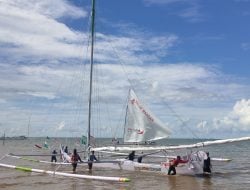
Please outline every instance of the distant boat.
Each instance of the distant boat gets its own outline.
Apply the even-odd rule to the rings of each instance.
[[[23,136],[6,137],[7,136],[0,137],[0,140],[26,140],[27,138],[28,137],[21,135]]]

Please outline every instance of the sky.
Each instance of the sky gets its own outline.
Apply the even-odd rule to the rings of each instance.
[[[133,88],[140,99],[172,131],[172,138],[226,138],[250,136],[250,36],[250,0],[212,0],[208,1],[200,0],[96,0],[96,11],[93,84],[93,92],[92,135],[98,137],[121,137],[123,132],[122,128],[126,106],[126,100],[129,88]],[[0,131],[8,136],[28,135],[41,137],[50,136],[60,137],[65,136],[73,137],[86,134],[87,128],[88,94],[89,90],[90,20],[91,4],[90,0],[0,0]]]

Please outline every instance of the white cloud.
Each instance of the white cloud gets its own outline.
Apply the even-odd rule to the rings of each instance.
[[[238,116],[239,123],[245,126],[248,126],[249,130],[250,128],[250,99],[247,100],[243,99],[241,101],[237,102],[236,103],[234,107],[233,113],[237,118]]]
[[[0,97],[0,104],[1,104],[8,102],[4,99],[1,99]]]
[[[250,2],[250,0],[233,0],[236,2]]]
[[[79,43],[82,37],[79,33],[68,28],[66,25],[55,20],[50,14],[55,14],[58,16],[62,16],[66,12],[71,12],[74,7],[61,0],[57,0],[50,4],[51,1],[42,1],[42,2],[34,0],[32,2],[26,1],[13,0],[11,1],[2,1],[0,8],[0,24],[1,28],[0,35],[0,44],[2,44],[1,51],[2,56],[6,55],[6,56],[18,59],[15,57],[36,56],[58,57],[59,54],[62,57],[80,57],[77,53],[76,49],[82,50],[82,49]],[[75,7],[76,11],[72,13],[81,16],[86,15]],[[47,9],[50,5],[52,9]],[[35,7],[32,10],[30,6]]]
[[[79,8],[69,4],[68,1],[58,0],[52,1],[46,0],[41,2],[36,0],[26,1],[13,0],[11,1],[3,1],[0,10],[0,23],[1,29],[0,34],[1,54],[2,60],[6,60],[9,62],[18,62],[34,64],[57,64],[62,62],[66,63],[78,60],[79,62],[86,58],[89,53],[84,50],[87,49],[88,35],[87,33],[76,31],[66,25],[62,22],[54,19],[65,16],[70,16],[73,18],[80,16],[85,17],[85,12],[79,12]],[[153,36],[149,33],[139,33],[135,31],[124,36],[119,36],[106,35],[99,33],[96,34],[97,40],[95,51],[95,58],[97,61],[113,63],[117,62],[117,55],[122,55],[122,59],[126,60],[126,63],[135,64],[149,62],[159,62],[161,57],[168,55],[170,49],[178,43],[178,37],[173,34],[162,35],[157,37]],[[54,7],[58,7],[56,11],[52,11]],[[70,12],[75,15],[68,15]],[[36,7],[31,10],[30,7]],[[76,12],[70,9],[76,9]]]
[[[248,136],[250,133],[250,99],[242,99],[238,101],[237,101],[233,107],[229,107],[221,113],[221,112],[217,111],[217,114],[213,113],[213,114],[206,118],[208,120],[201,120],[196,123],[196,127],[189,127],[191,123],[187,123],[186,128],[187,126],[187,131],[195,132],[194,133],[195,135],[200,138],[224,138]],[[205,108],[204,111],[205,113],[209,113],[208,112]],[[216,109],[222,111],[221,107]],[[231,110],[229,109],[233,110],[227,112],[227,110]],[[203,117],[199,117],[200,120]],[[204,115],[203,118],[205,118]],[[218,116],[220,115],[221,117]]]
[[[73,61],[65,59],[85,59],[88,52],[83,50],[87,49],[88,34],[83,32],[76,31],[69,27],[63,23],[56,20],[49,14],[51,10],[45,8],[49,6],[51,1],[33,1],[4,1],[0,9],[0,23],[1,29],[0,33],[1,55],[3,59],[15,62],[25,61],[36,63],[47,62],[48,59],[51,64],[53,59],[54,62],[59,62],[63,59],[65,63]],[[138,63],[138,60],[142,62],[155,62],[159,61],[159,58],[165,56],[169,53],[169,49],[175,45],[178,41],[178,37],[173,34],[155,37],[149,34],[141,35],[135,32],[133,32],[126,36],[122,37],[101,34],[97,34],[97,40],[95,58],[98,60],[115,62],[113,60],[118,58],[114,56],[114,49],[119,54],[126,58],[126,62]],[[57,15],[63,15],[64,12],[73,12],[68,8],[73,6],[66,3],[67,1],[57,0],[52,3],[52,7],[57,6],[59,7],[58,11],[63,13]],[[31,6],[37,7],[32,12],[29,7]],[[84,16],[84,13],[80,14],[76,13],[78,15]],[[50,14],[54,14],[53,10]],[[151,55],[147,54],[151,51]],[[60,10],[60,7],[65,7]]]
[[[162,6],[164,5],[169,6],[173,4],[174,5],[180,5],[179,8],[178,8],[173,11],[171,11],[171,14],[173,14],[185,19],[190,22],[199,22],[203,20],[204,19],[204,15],[202,13],[200,9],[201,9],[200,2],[197,0],[144,0],[145,4],[149,6],[152,5],[158,5]]]
[[[43,97],[48,99],[52,99],[56,98],[56,95],[52,93],[47,92],[49,93],[43,92],[28,92],[24,93],[20,93],[18,94],[25,95],[30,95],[36,97]]]
[[[110,128],[115,126],[117,129],[117,123],[123,112],[122,108],[127,97],[129,84],[126,78],[129,77],[138,95],[149,108],[166,123],[172,126],[177,127],[176,118],[173,113],[167,109],[166,103],[174,106],[178,114],[182,117],[190,118],[188,125],[192,124],[194,118],[204,119],[208,123],[198,128],[198,132],[205,132],[209,135],[212,130],[228,131],[228,127],[223,124],[231,122],[238,115],[238,123],[243,124],[249,121],[247,115],[247,105],[246,101],[240,104],[236,104],[234,111],[234,117],[230,116],[230,119],[225,118],[217,121],[218,125],[211,128],[212,119],[216,116],[226,114],[229,108],[225,108],[224,102],[229,102],[241,93],[241,97],[250,92],[240,90],[249,88],[240,84],[236,84],[233,80],[225,82],[224,78],[227,78],[214,68],[210,66],[196,65],[189,63],[177,63],[175,64],[134,65],[129,64],[122,67],[118,64],[99,64],[95,66],[98,77],[95,75],[94,90],[94,94],[99,94],[100,98],[94,98],[94,103],[98,100],[98,106],[94,108],[96,113],[102,113],[100,117],[106,117],[111,114],[113,119],[107,122],[105,120],[101,122],[106,124]],[[0,92],[0,97],[6,101],[1,107],[1,120],[5,126],[14,127],[18,122],[21,130],[21,128],[26,131],[29,113],[33,113],[31,122],[34,129],[31,135],[52,135],[59,130],[61,135],[67,135],[69,131],[86,131],[86,117],[88,95],[86,89],[88,89],[87,82],[82,84],[82,79],[88,79],[89,75],[84,72],[78,73],[82,69],[77,63],[74,65],[61,65],[57,67],[54,65],[48,66],[36,65],[12,65],[0,64],[0,87],[5,90]],[[35,132],[35,128],[42,130],[40,134]],[[110,111],[105,110],[108,105]],[[60,121],[67,123],[67,127]],[[9,118],[4,116],[9,113]],[[98,80],[98,87],[95,85]],[[211,109],[212,104],[214,109]],[[60,122],[60,125],[55,124]]]
[[[205,17],[201,14],[200,7],[198,4],[192,4],[192,6],[188,7],[187,8],[183,10],[178,13],[177,14],[181,17],[186,19],[191,22],[198,22],[203,20],[204,18]]]
[[[231,112],[227,114],[225,114],[222,118],[214,117],[214,119],[210,122],[206,122],[204,126],[204,122],[199,123],[197,126],[200,132],[206,132],[206,134],[216,134],[216,133],[220,135],[227,134],[245,135],[246,136],[249,132],[250,134],[250,99],[246,100],[247,99],[242,99],[238,101],[237,101],[233,107]]]
[[[65,125],[65,121],[63,121],[59,123],[56,127],[56,131],[60,131],[64,129]]]
[[[100,62],[117,63],[117,59],[125,60],[126,64],[139,64],[146,63],[159,62],[161,57],[168,55],[171,48],[177,44],[179,39],[176,35],[172,34],[159,36],[157,37],[147,34],[141,35],[135,32],[135,33],[120,37],[116,36],[100,34],[99,32],[97,35],[95,57],[99,63]]]
[[[24,99],[28,94],[28,96],[41,97],[52,99],[56,98],[55,89],[58,91],[61,88],[63,88],[61,81],[70,80],[76,71],[72,70],[69,65],[67,70],[66,68],[56,69],[55,67],[39,66],[31,66],[33,65],[28,66],[9,64],[0,64],[1,71],[0,72],[1,76],[0,77],[1,79],[0,86],[2,90],[0,93],[0,97],[6,100],[14,99],[23,97]]]
[[[37,0],[2,0],[1,3],[1,7],[7,11],[7,10],[11,10],[15,7],[17,12],[22,13],[28,12],[31,13],[39,13],[39,14],[48,16],[54,18],[66,17],[70,17],[77,18],[86,17],[87,15],[86,11],[83,10],[70,4],[69,1],[65,0],[52,0],[54,1],[49,0],[45,0],[41,1]],[[28,16],[31,17],[32,15]]]
[[[71,132],[86,132],[86,117],[88,93],[88,66],[79,64],[87,57],[88,52],[84,51],[87,43],[87,34],[74,30],[63,23],[61,19],[66,16],[73,19],[85,16],[85,11],[82,12],[67,1],[60,0],[28,1],[17,0],[9,1],[1,1],[0,12],[0,42],[1,46],[0,81],[0,119],[3,126],[8,127],[13,134],[19,135],[27,129],[28,119],[32,113],[31,121],[32,129],[31,135],[44,136],[59,135],[55,131],[60,132],[61,135],[67,135]],[[102,116],[112,115],[112,119],[99,121],[93,121],[95,125],[107,124],[101,127],[106,135],[112,134],[106,129],[115,126],[117,129],[117,124],[123,112],[122,108],[126,99],[129,86],[128,78],[138,94],[149,107],[166,123],[176,126],[176,118],[171,118],[173,114],[166,111],[166,104],[172,104],[179,114],[187,118],[196,118],[203,119],[208,123],[198,126],[198,130],[207,129],[215,115],[222,119],[230,109],[229,104],[236,99],[249,96],[249,86],[230,76],[226,76],[216,67],[212,63],[208,65],[184,62],[178,63],[167,63],[160,60],[171,53],[171,48],[179,44],[179,37],[174,34],[163,34],[157,37],[147,32],[142,33],[137,30],[130,30],[119,36],[97,33],[95,56],[96,63],[95,67],[94,94],[100,94],[99,98],[94,98],[93,105],[99,99],[99,105],[94,107],[94,111]],[[243,103],[235,108],[234,113],[221,120],[217,119],[217,124],[213,127],[215,131],[222,122],[233,126],[235,121],[246,127],[249,120],[246,113],[247,107],[243,107]],[[110,105],[110,111],[100,107],[104,105]],[[187,14],[183,16],[192,18],[192,14]],[[163,1],[171,4],[177,1]],[[101,130],[94,132],[100,135]],[[177,2],[188,2],[181,0]],[[53,11],[57,6],[58,10]]]
[[[246,43],[241,43],[241,48],[245,51],[246,51],[250,50],[250,43],[248,43],[244,42]]]
[[[144,0],[145,3],[152,4],[165,4],[180,3],[187,3],[193,1],[191,0]]]
[[[221,124],[222,124],[233,127],[236,130],[250,131],[250,99],[246,100],[247,99],[243,99],[241,100],[236,102],[233,108],[233,111],[226,117],[221,120]]]

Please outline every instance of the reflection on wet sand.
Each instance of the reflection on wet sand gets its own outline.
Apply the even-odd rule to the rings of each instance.
[[[203,183],[203,189],[210,190],[214,189],[211,187],[213,187],[213,183],[212,182],[211,177],[205,177],[205,179],[204,177],[202,181],[203,181],[202,185]]]
[[[184,176],[180,176],[176,175],[177,176],[167,176],[167,178],[169,190],[182,190],[193,189],[191,190],[198,189],[203,189],[200,187],[202,187],[200,183],[199,184],[199,179],[195,178],[197,177]]]

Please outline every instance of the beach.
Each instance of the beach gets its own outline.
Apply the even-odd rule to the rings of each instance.
[[[213,169],[213,173],[211,177],[205,177],[183,176],[179,175],[173,176],[164,175],[150,172],[136,172],[96,168],[93,165],[93,171],[89,172],[87,167],[77,166],[77,174],[84,174],[89,175],[126,177],[132,180],[129,182],[113,182],[93,180],[77,179],[30,172],[26,172],[0,167],[0,189],[16,190],[41,189],[61,190],[94,189],[118,189],[122,190],[143,189],[152,189],[156,190],[160,189],[179,190],[185,190],[189,189],[196,190],[202,189],[207,190],[225,189],[230,190],[242,190],[249,189],[250,183],[249,174],[250,176],[250,152],[249,148],[250,142],[238,142],[238,143],[219,145],[210,147],[204,147],[202,150],[209,151],[211,157],[220,157],[233,159],[231,162],[212,162]],[[42,142],[43,138],[33,138],[26,140],[10,140],[5,142],[6,145],[0,144],[1,150],[1,158],[8,153],[12,153],[35,154],[39,152],[47,153],[51,150],[39,150],[33,146]],[[11,158],[3,158],[0,163],[10,164],[47,170],[54,170],[56,166],[49,164],[38,163],[25,160],[19,160]],[[165,144],[191,143],[193,140],[174,139],[166,140]],[[72,166],[63,166],[57,170],[60,171],[65,171],[72,174]],[[49,156],[47,157],[36,157],[35,159],[51,161]],[[74,143],[73,139],[69,140],[64,139],[63,142],[68,142],[72,147]]]

